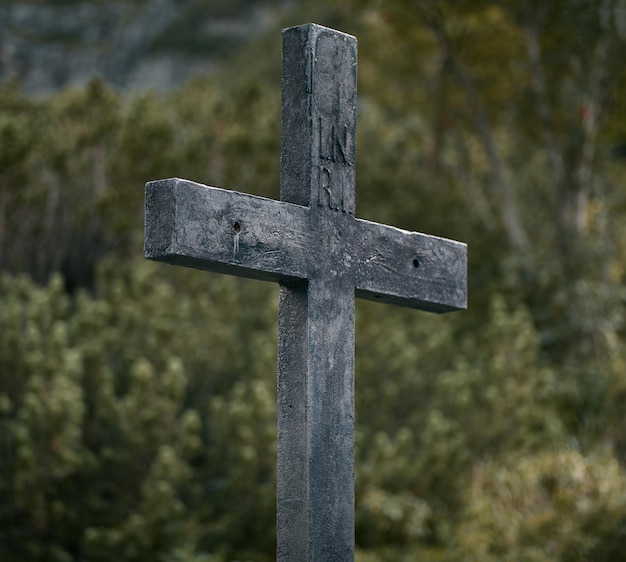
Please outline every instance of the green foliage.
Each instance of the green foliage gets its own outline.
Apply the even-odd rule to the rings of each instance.
[[[151,179],[163,177],[188,177],[211,184],[227,184],[245,191],[262,194],[278,194],[279,97],[268,95],[256,79],[241,84],[235,96],[221,96],[203,83],[191,83],[183,93],[164,97],[146,93],[126,103],[109,87],[97,81],[80,90],[72,90],[42,101],[25,100],[13,84],[0,84],[0,249],[0,268],[16,272],[27,272],[39,282],[45,282],[52,273],[61,271],[69,290],[93,285],[96,265],[108,253],[113,252],[120,257],[135,255],[143,244],[143,185]],[[257,123],[260,132],[254,136],[247,134],[249,123]],[[242,153],[246,155],[244,163],[238,162]],[[178,123],[189,123],[190,127],[179,127]]]
[[[111,303],[82,299],[72,311],[60,278],[55,276],[47,288],[36,288],[24,279],[2,279],[3,306],[1,316],[2,329],[3,421],[3,547],[11,560],[41,559],[70,560],[82,553],[93,559],[145,560],[179,541],[187,524],[179,497],[189,478],[187,444],[196,438],[193,426],[184,422],[194,411],[180,412],[186,382],[181,361],[171,356],[166,364],[154,364],[140,353],[132,353],[132,364],[112,363],[105,341],[115,333],[115,325],[105,319],[113,314]]]
[[[103,218],[107,193],[107,166],[111,153],[111,144],[119,126],[119,98],[101,83],[95,82],[84,90],[68,92],[63,96],[40,102],[23,100],[12,83],[0,85],[0,137],[3,157],[8,160],[0,169],[0,267],[5,270],[27,272],[39,282],[45,282],[53,272],[62,271],[68,284],[72,286],[91,284],[96,263],[112,245],[106,222]]]
[[[476,467],[469,493],[468,508],[458,534],[459,559],[471,561],[502,561],[525,560],[536,562],[549,561],[613,561],[621,559],[626,548],[625,477],[623,469],[610,454],[596,454],[585,456],[575,451],[559,449],[521,458],[514,458],[504,463],[489,463]]]
[[[624,162],[615,148],[624,142],[624,34],[617,3],[568,2],[366,1],[304,5],[318,20],[358,34],[360,42],[360,88],[358,188],[359,216],[470,242],[470,307],[467,313],[441,317],[369,303],[358,303],[356,351],[357,559],[363,562],[413,560],[619,560],[624,548],[625,421],[624,284],[626,277]],[[269,285],[148,263],[139,257],[143,236],[143,183],[154,178],[175,176],[277,198],[280,113],[277,43],[263,39],[229,71],[213,78],[197,78],[172,94],[121,96],[100,81],[38,101],[23,97],[15,83],[0,84],[0,427],[0,556],[4,560],[218,562],[274,559],[275,475],[275,398],[277,291]]]
[[[376,330],[386,334],[383,341],[369,333],[360,334],[366,347],[375,345],[383,351],[393,346],[393,358],[387,357],[375,365],[386,365],[389,371],[376,371],[377,377],[391,377],[380,389],[372,379],[357,388],[357,412],[361,432],[357,441],[360,463],[357,467],[357,537],[362,545],[413,543],[418,539],[440,542],[451,540],[450,513],[456,513],[464,504],[466,487],[477,458],[505,458],[509,455],[527,453],[560,443],[566,435],[558,414],[556,380],[554,373],[541,359],[538,337],[526,309],[508,310],[501,297],[495,297],[480,332],[466,334],[453,355],[448,352],[455,344],[454,332],[447,320],[433,321],[426,316],[405,326],[376,323]],[[415,355],[393,372],[400,355],[411,349]],[[361,359],[356,376],[369,378],[370,374]],[[409,338],[418,338],[419,348],[408,343]],[[437,377],[429,376],[429,372],[441,372]],[[363,412],[366,397],[371,400]],[[365,351],[365,360],[372,360]]]
[[[252,379],[237,383],[226,397],[217,396],[210,400],[207,423],[210,434],[205,465],[197,472],[198,483],[205,488],[202,500],[206,519],[212,521],[202,542],[212,548],[224,551],[231,556],[236,552],[242,559],[273,560],[275,549],[276,484],[276,394],[274,377],[264,375],[264,379]],[[266,375],[274,373],[270,369]]]
[[[212,314],[224,315],[230,288],[220,280],[196,296],[179,299],[169,282],[155,282],[155,266],[142,262],[126,273],[104,268],[98,286],[100,296],[96,299],[83,294],[71,301],[64,292],[61,277],[55,276],[46,288],[38,288],[24,278],[3,277],[0,320],[2,435],[2,545],[9,560],[70,560],[86,557],[91,560],[160,560],[202,540],[220,546],[237,543],[239,527],[231,526],[236,514],[242,525],[249,520],[249,532],[260,525],[265,532],[274,502],[274,397],[267,381],[252,383],[241,374],[254,376],[253,357],[263,374],[274,371],[266,352],[276,344],[274,330],[263,325],[258,344],[248,352],[245,371],[224,357],[222,322],[206,323]],[[199,534],[205,518],[213,522],[209,539]],[[271,313],[275,305],[269,301],[263,313]],[[231,466],[241,466],[240,472],[231,473]],[[241,506],[232,502],[239,493]]]

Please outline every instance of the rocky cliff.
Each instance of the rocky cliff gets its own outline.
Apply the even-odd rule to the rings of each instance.
[[[58,0],[52,2],[41,0],[3,0],[0,4],[0,80],[16,76],[27,93],[44,94],[72,85],[81,84],[98,75],[120,89],[171,89],[196,72],[210,72],[249,41],[272,28],[296,2],[292,0]]]

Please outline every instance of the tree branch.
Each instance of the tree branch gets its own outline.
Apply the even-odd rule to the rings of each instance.
[[[589,195],[592,189],[593,171],[593,163],[596,151],[596,140],[602,106],[603,93],[601,88],[605,73],[608,56],[612,38],[609,19],[611,0],[603,0],[599,9],[599,22],[601,31],[593,51],[590,68],[588,84],[586,88],[587,98],[584,111],[582,115],[582,129],[583,137],[578,164],[574,175],[577,185],[577,194],[575,204],[575,223],[578,231],[582,232],[585,228],[585,220]]]
[[[507,170],[498,149],[489,118],[481,101],[475,81],[471,75],[456,57],[452,46],[443,26],[443,19],[439,13],[438,17],[425,18],[426,23],[434,34],[452,70],[457,77],[464,91],[467,105],[472,117],[475,130],[486,154],[492,186],[496,192],[500,207],[502,221],[510,243],[514,249],[523,252],[528,248],[528,236],[519,218],[517,205],[515,199],[514,188]]]

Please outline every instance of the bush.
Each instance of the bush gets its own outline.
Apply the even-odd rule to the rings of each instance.
[[[576,451],[559,449],[504,462],[483,463],[475,468],[463,520],[458,533],[458,560],[503,562],[525,560],[532,562],[614,562],[622,559],[626,550],[626,475],[623,469],[611,455],[602,453],[585,456]]]
[[[262,337],[241,335],[247,372],[223,355],[222,323],[210,320],[225,313],[233,281],[218,277],[194,298],[177,295],[170,280],[155,280],[156,265],[141,262],[132,268],[101,267],[97,299],[83,293],[72,299],[64,291],[62,279],[55,275],[47,287],[39,287],[23,277],[3,276],[0,282],[0,501],[0,551],[6,560],[161,560],[190,548],[201,553],[203,546],[233,552],[249,550],[251,543],[260,551],[273,552],[275,399],[273,395],[275,332],[249,318],[250,334],[260,330]],[[259,300],[262,313],[272,312],[271,300]],[[265,379],[255,375],[255,363]]]

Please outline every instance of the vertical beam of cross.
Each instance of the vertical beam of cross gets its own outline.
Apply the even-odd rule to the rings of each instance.
[[[278,413],[278,561],[341,561],[354,559],[354,302],[355,282],[351,272],[333,265],[341,250],[336,243],[349,228],[345,221],[354,215],[355,200],[356,38],[314,25],[305,25],[283,31],[283,98],[281,172],[281,200],[309,207],[311,226],[325,240],[319,240],[314,261],[318,265],[307,280],[281,284],[279,318]]]

